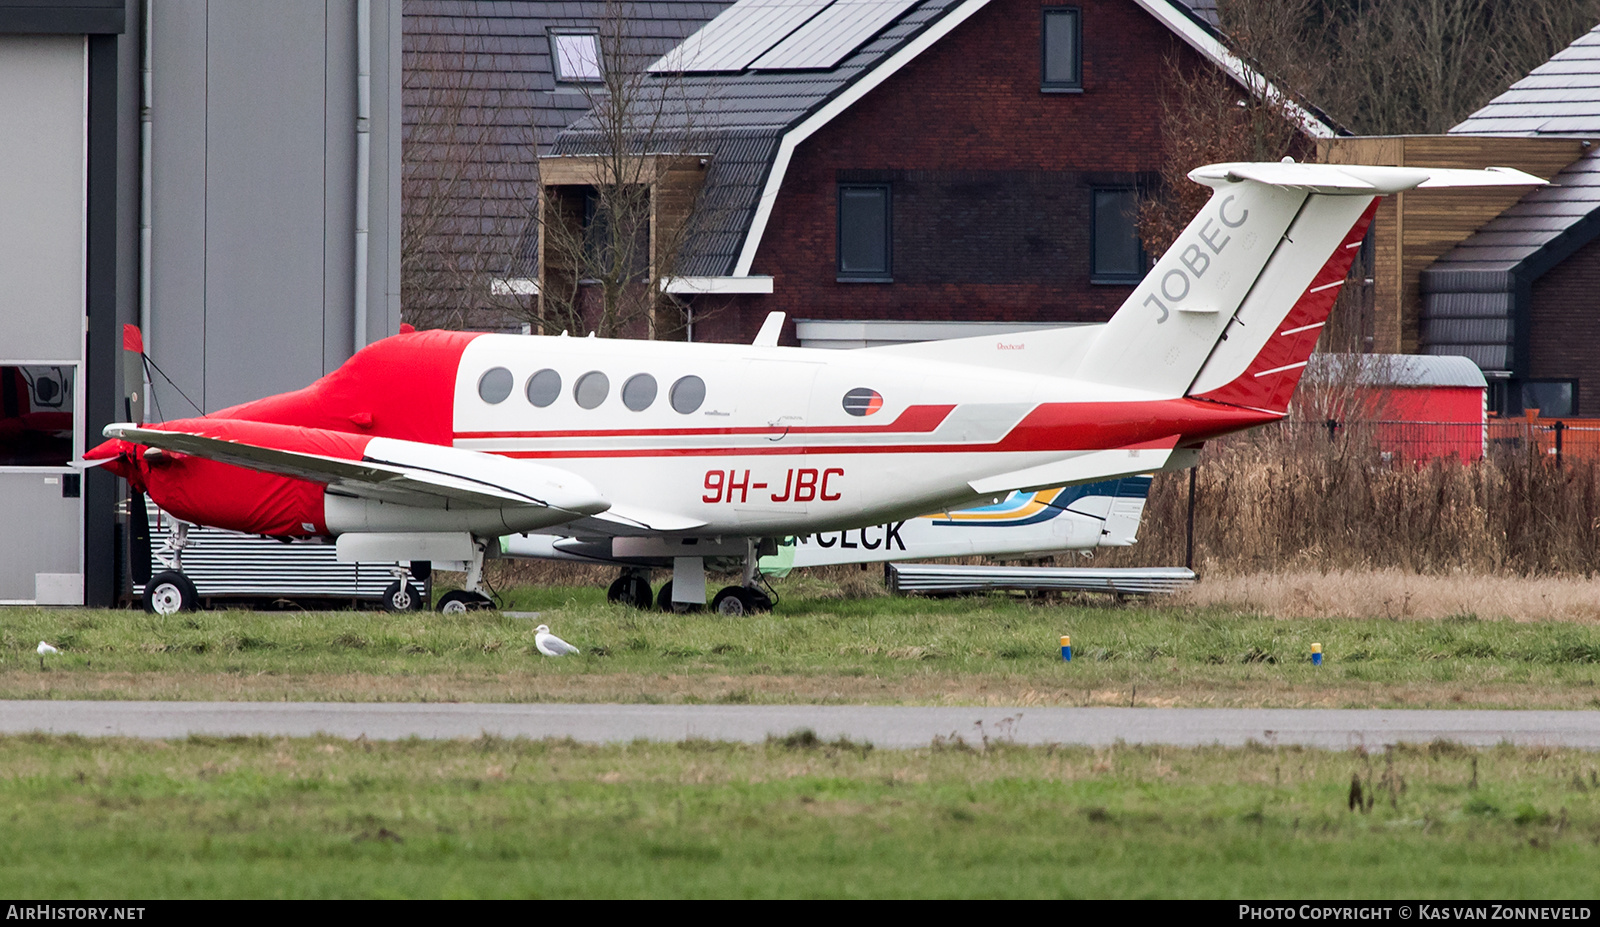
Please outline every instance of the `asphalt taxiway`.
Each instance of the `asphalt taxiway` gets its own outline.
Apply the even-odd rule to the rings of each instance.
[[[1237,746],[1249,742],[1340,749],[1442,739],[1479,747],[1506,743],[1600,749],[1600,711],[1261,709],[1037,708],[782,705],[756,706],[567,704],[77,701],[0,701],[0,733],[42,732],[149,738],[180,738],[192,734],[290,736],[328,735],[370,739],[507,737],[570,738],[581,742],[676,741],[693,738],[752,743],[808,728],[825,740],[844,737],[886,748],[923,747],[937,738],[960,738],[972,744],[999,739],[1024,744],[1108,745],[1115,743]]]

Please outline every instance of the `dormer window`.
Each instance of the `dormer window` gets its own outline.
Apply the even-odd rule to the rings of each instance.
[[[599,83],[603,78],[598,34],[594,32],[552,31],[549,36],[556,83]]]

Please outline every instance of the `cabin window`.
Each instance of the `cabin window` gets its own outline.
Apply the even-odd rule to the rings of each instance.
[[[874,390],[866,388],[856,388],[847,392],[843,399],[843,408],[849,414],[855,416],[868,416],[875,413],[882,407],[883,401],[881,395]]]
[[[1097,188],[1092,191],[1091,239],[1091,283],[1125,284],[1138,282],[1144,275],[1145,256],[1137,233],[1138,192],[1132,188]]]
[[[690,414],[697,410],[703,403],[706,393],[705,382],[697,376],[689,375],[681,378],[674,383],[669,392],[669,400],[673,409],[681,414]]]
[[[838,189],[837,279],[842,282],[892,282],[891,189],[889,184],[841,184]]]
[[[537,372],[530,377],[525,388],[526,397],[531,404],[544,409],[554,403],[559,396],[562,386],[562,381],[558,372],[547,368]]]
[[[658,386],[654,377],[648,374],[636,374],[628,379],[623,386],[621,394],[625,407],[632,411],[642,411],[650,406],[657,396]]]
[[[479,379],[478,390],[481,399],[490,404],[496,404],[505,400],[510,394],[514,385],[514,379],[509,370],[503,367],[495,367],[484,373]]]
[[[1041,91],[1046,92],[1082,92],[1080,10],[1072,7],[1050,7],[1043,10],[1041,54]]]
[[[597,408],[605,401],[609,393],[609,379],[604,373],[597,371],[591,371],[578,378],[574,388],[574,399],[580,407],[587,410]]]
[[[580,32],[558,31],[549,35],[555,78],[558,83],[589,83],[600,82],[603,78],[598,34],[593,32]]]

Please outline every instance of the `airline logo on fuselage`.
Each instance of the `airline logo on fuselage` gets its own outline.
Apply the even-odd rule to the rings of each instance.
[[[1232,193],[1221,199],[1215,216],[1208,217],[1197,232],[1199,242],[1191,242],[1177,255],[1180,266],[1169,269],[1163,273],[1158,286],[1159,294],[1151,293],[1144,299],[1144,305],[1153,306],[1159,311],[1158,324],[1166,322],[1172,309],[1189,296],[1194,282],[1200,279],[1210,267],[1213,257],[1219,256],[1233,239],[1224,229],[1237,229],[1245,223],[1249,215],[1249,209],[1239,209],[1236,217],[1230,217],[1229,208],[1235,197]],[[1222,227],[1212,227],[1218,220]]]

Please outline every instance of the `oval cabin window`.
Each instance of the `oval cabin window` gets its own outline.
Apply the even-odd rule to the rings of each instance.
[[[855,388],[846,393],[843,399],[843,408],[849,414],[855,416],[866,416],[874,414],[882,407],[883,401],[881,395],[872,389],[862,388]]]
[[[488,370],[479,378],[478,391],[481,399],[487,403],[494,404],[502,402],[509,396],[514,384],[514,379],[509,370],[503,367],[498,367]]]
[[[592,371],[579,377],[575,385],[574,392],[575,401],[583,409],[590,410],[598,407],[605,401],[609,393],[609,379],[604,373],[597,371]]]
[[[558,372],[547,368],[537,372],[530,377],[525,388],[526,397],[531,404],[540,408],[549,407],[559,396],[563,382]]]
[[[621,394],[623,403],[630,411],[642,411],[650,406],[657,396],[658,388],[656,380],[650,374],[638,374],[629,378],[624,384]]]
[[[695,412],[703,403],[706,393],[705,382],[697,376],[689,375],[681,378],[674,383],[669,392],[669,401],[673,409],[681,414],[689,414]]]

